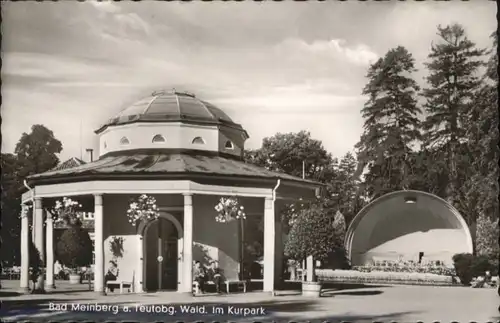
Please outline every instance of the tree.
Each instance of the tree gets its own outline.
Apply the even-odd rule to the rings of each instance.
[[[1,240],[4,245],[9,245],[20,246],[20,223],[19,216],[21,212],[20,202],[20,198],[23,188],[18,176],[19,170],[19,166],[16,155],[5,153],[1,153],[1,209],[2,213],[1,232]],[[9,267],[20,264],[20,248],[1,248],[1,254],[2,264]]]
[[[271,137],[264,138],[261,149],[245,152],[245,161],[265,168],[269,170],[286,174],[298,177],[303,177],[323,183],[330,183],[334,180],[336,173],[334,160],[324,147],[321,141],[312,138],[310,133],[305,131],[283,134],[279,133]],[[289,230],[293,218],[301,207],[300,203],[286,205],[282,213],[282,219],[285,225],[285,233]],[[334,194],[329,190],[327,196]]]
[[[328,260],[334,250],[339,247],[339,239],[336,235],[336,230],[333,209],[325,209],[322,205],[316,204],[312,204],[307,208],[305,208],[300,211],[290,231],[285,244],[285,254],[293,259],[301,261],[306,259],[309,256],[313,256],[313,259],[323,261]]]
[[[478,255],[486,256],[491,260],[498,259],[500,252],[500,248],[498,243],[500,232],[499,225],[498,227],[499,222],[498,217],[495,221],[488,216],[483,213],[478,217],[477,221],[476,232],[477,230],[476,239],[476,250]]]
[[[468,116],[472,101],[480,85],[480,80],[477,75],[478,68],[483,65],[482,58],[485,51],[477,48],[475,44],[467,38],[465,31],[459,24],[444,27],[438,26],[438,35],[441,42],[432,45],[430,54],[428,55],[429,61],[425,64],[430,74],[426,78],[428,85],[422,93],[426,101],[424,107],[427,115],[424,124],[424,146],[431,151],[441,151],[440,158],[444,159],[446,167],[443,173],[447,174],[446,189],[446,199],[454,204],[465,214],[470,214],[470,209],[466,204],[462,188],[470,173],[469,167],[471,162],[466,144],[466,135]]]
[[[347,224],[349,223],[365,204],[365,202],[362,197],[363,192],[361,192],[359,180],[356,175],[357,167],[357,161],[352,153],[349,152],[342,157],[339,163],[335,163],[336,176],[332,182],[330,190],[332,192],[331,201],[332,207],[336,208],[344,217]]]
[[[499,139],[498,124],[498,75],[497,68],[498,64],[497,47],[498,40],[496,32],[492,35],[493,41],[493,49],[490,54],[490,58],[487,64],[487,69],[482,81],[482,84],[477,94],[474,98],[474,103],[469,111],[469,120],[467,128],[467,137],[469,141],[469,151],[473,158],[469,166],[471,170],[472,175],[466,184],[466,192],[467,200],[471,202],[474,208],[474,213],[481,218],[487,217],[493,220],[498,219],[499,207],[498,196],[499,192],[498,179],[498,168],[499,150],[498,143]]]
[[[310,132],[302,131],[296,133],[278,133],[272,137],[264,138],[261,149],[245,152],[245,161],[267,168],[272,171],[284,173],[294,176],[299,177],[303,176],[308,179],[323,182],[329,181],[333,176],[333,171],[331,167],[332,159],[331,154],[326,151],[321,141],[312,138]]]
[[[400,46],[388,51],[385,56],[370,66],[367,74],[368,82],[363,90],[363,94],[368,96],[368,100],[365,104],[362,113],[364,120],[364,131],[359,142],[356,146],[358,153],[358,159],[363,169],[368,165],[368,172],[365,176],[364,185],[369,195],[374,198],[395,190],[407,188],[409,184],[409,178],[412,172],[409,156],[412,150],[411,145],[420,140],[420,122],[417,116],[421,111],[417,106],[416,93],[420,90],[415,80],[411,78],[411,74],[416,71],[412,55],[404,47]]]
[[[59,160],[57,156],[62,150],[62,145],[60,141],[55,138],[53,132],[42,125],[33,125],[29,134],[23,133],[15,148],[15,154],[8,154],[2,153],[2,177],[1,179],[2,197],[1,205],[2,209],[2,223],[1,238],[4,245],[20,246],[20,221],[19,216],[21,212],[20,204],[21,202],[21,194],[26,190],[23,183],[27,176],[48,171],[57,165]],[[1,254],[3,263],[7,265],[20,265],[20,253],[19,248],[2,248]]]
[[[57,245],[57,255],[62,264],[70,269],[76,274],[79,267],[88,266],[92,263],[92,254],[93,246],[88,232],[79,225],[72,225],[63,232]]]
[[[52,131],[42,125],[32,125],[30,134],[23,133],[15,149],[15,153],[22,168],[20,172],[20,177],[23,178],[30,175],[44,172],[53,168],[59,163],[59,159],[57,156],[62,150],[62,143],[57,139],[55,137]]]

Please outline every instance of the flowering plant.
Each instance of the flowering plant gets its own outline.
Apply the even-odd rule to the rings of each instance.
[[[80,215],[78,211],[82,206],[80,203],[64,196],[62,200],[56,200],[55,205],[53,209],[54,219],[54,223],[58,223],[62,222],[69,225],[78,224],[80,220]]]
[[[129,223],[133,226],[136,226],[138,222],[145,220],[147,221],[157,219],[159,216],[159,209],[156,203],[156,198],[143,194],[136,199],[132,200],[127,211],[127,215]]]
[[[373,265],[358,266],[354,267],[353,270],[367,273],[372,272],[394,272],[419,273],[434,274],[448,276],[455,276],[456,274],[454,267],[449,267],[439,262],[435,262],[419,263],[412,261],[375,261]]]
[[[246,219],[246,215],[244,211],[244,207],[239,205],[239,201],[235,198],[226,198],[222,197],[216,205],[215,208],[217,212],[216,221],[222,223],[226,223],[236,219]]]

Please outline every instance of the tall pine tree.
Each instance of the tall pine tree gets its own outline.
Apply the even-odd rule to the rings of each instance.
[[[355,175],[357,168],[357,161],[352,153],[349,152],[343,156],[340,161],[334,168],[337,170],[335,179],[331,182],[331,189],[332,195],[331,199],[332,203],[332,207],[334,207],[342,213],[348,225],[352,219],[360,210],[364,205],[359,186],[359,182]]]
[[[358,153],[358,160],[362,168],[369,167],[363,184],[369,196],[374,198],[395,190],[408,188],[412,169],[409,156],[412,150],[411,146],[420,139],[420,122],[417,116],[421,113],[415,97],[419,89],[418,85],[411,75],[415,71],[414,58],[404,47],[400,46],[389,51],[369,68],[367,76],[369,80],[363,91],[369,98],[362,110],[362,114],[365,120],[364,125],[364,131],[359,142],[356,146]]]
[[[472,107],[469,111],[469,119],[467,135],[469,140],[469,148],[470,154],[474,157],[470,166],[474,173],[467,183],[467,199],[474,202],[475,213],[477,217],[486,217],[494,221],[499,217],[499,203],[498,198],[499,190],[498,177],[499,173],[498,168],[499,150],[498,143],[499,139],[498,122],[499,117],[498,108],[498,57],[497,52],[498,40],[498,36],[495,32],[492,36],[493,40],[493,47],[487,65],[487,69],[481,86],[474,99],[474,103]]]
[[[439,158],[446,169],[442,171],[446,176],[446,188],[443,197],[460,209],[465,214],[470,214],[470,208],[464,198],[463,186],[470,173],[469,165],[470,161],[466,141],[466,132],[469,112],[474,94],[479,87],[481,81],[477,74],[479,67],[483,64],[482,59],[485,50],[478,49],[474,43],[468,39],[462,26],[455,24],[445,27],[438,26],[439,43],[432,45],[430,54],[428,55],[429,61],[425,64],[429,72],[427,78],[428,88],[424,89],[422,94],[426,101],[424,105],[426,116],[424,124],[424,147],[434,155],[434,164]]]

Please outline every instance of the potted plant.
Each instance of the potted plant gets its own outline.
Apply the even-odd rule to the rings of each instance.
[[[305,296],[319,297],[321,293],[321,284],[317,279],[315,272],[315,264],[316,260],[323,261],[327,259],[339,244],[339,240],[336,234],[334,219],[334,214],[331,210],[323,208],[320,204],[312,204],[308,207],[304,208],[299,211],[293,223],[285,244],[285,253],[291,258],[300,262],[311,256],[313,257],[312,266],[312,277],[308,277],[308,281],[302,281],[302,294]]]
[[[79,225],[73,225],[66,229],[61,236],[57,246],[57,252],[60,262],[69,269],[69,278],[70,284],[79,284],[81,281],[80,267],[90,266],[92,262],[92,252],[93,246],[88,232]]]

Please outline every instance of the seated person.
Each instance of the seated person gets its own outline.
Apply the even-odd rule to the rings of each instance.
[[[104,283],[105,287],[107,283],[109,281],[115,281],[118,277],[119,271],[117,265],[118,264],[114,261],[110,261],[111,266],[110,267],[107,272],[104,278]],[[112,287],[110,287],[110,291],[113,292],[114,292],[114,288]]]
[[[222,272],[218,266],[217,262],[212,260],[210,268],[208,271],[207,276],[208,280],[213,282],[216,288],[216,293],[220,293],[220,287],[222,280],[223,282]]]
[[[206,274],[204,269],[200,262],[201,261],[196,261],[193,270],[193,280],[197,282],[199,286],[199,290],[202,294],[204,291],[204,286],[206,279]]]

